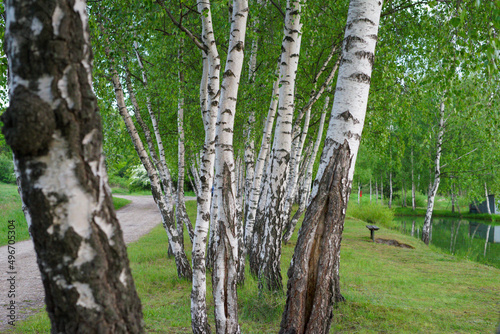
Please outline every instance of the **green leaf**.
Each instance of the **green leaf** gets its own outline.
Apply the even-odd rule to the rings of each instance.
[[[460,24],[460,19],[456,17],[455,17],[450,20],[450,24],[455,27],[458,27]]]

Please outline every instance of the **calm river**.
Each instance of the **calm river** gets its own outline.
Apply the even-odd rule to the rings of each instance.
[[[461,257],[465,257],[471,260],[491,265],[500,268],[500,226],[487,225],[487,221],[475,221],[466,219],[450,218],[433,218],[432,222],[431,243],[451,254]],[[393,221],[400,222],[400,230],[405,233],[420,239],[424,217],[415,217],[407,216],[405,217],[395,217]]]

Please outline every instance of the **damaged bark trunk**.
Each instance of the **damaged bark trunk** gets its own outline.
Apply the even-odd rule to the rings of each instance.
[[[332,305],[343,300],[340,290],[339,264],[340,260],[340,247],[347,204],[351,188],[355,164],[364,124],[380,16],[383,1],[375,0],[351,0],[348,13],[345,35],[335,97],[326,140],[312,194],[312,199],[300,232],[289,272],[287,299],[280,329],[281,334],[299,334],[306,333],[325,334],[329,332],[332,316]]]
[[[9,1],[5,2],[6,23],[5,48],[9,66],[9,91],[10,105],[1,118],[4,124],[3,131],[7,143],[12,149],[22,198],[28,212],[28,222],[45,291],[45,302],[53,333],[142,333],[142,310],[131,273],[122,232],[114,211],[102,149],[103,136],[96,98],[92,90],[92,57],[85,1]],[[53,53],[55,39],[63,53]]]

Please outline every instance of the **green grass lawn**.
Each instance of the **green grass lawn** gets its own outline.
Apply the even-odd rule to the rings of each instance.
[[[341,275],[342,292],[347,301],[335,307],[331,333],[493,333],[499,319],[500,281],[500,270],[444,254],[434,247],[429,248],[418,240],[384,228],[377,232],[376,237],[392,239],[411,245],[415,249],[404,249],[369,242],[369,233],[363,221],[347,219],[342,246]],[[128,251],[136,286],[142,301],[147,333],[190,333],[190,283],[177,278],[174,259],[167,258],[167,235],[160,224],[150,233],[128,247]],[[285,300],[285,294],[269,293],[259,294],[256,280],[248,275],[244,287],[239,288],[239,320],[243,334],[277,333]],[[50,329],[46,312],[41,312],[16,326],[16,333],[48,333]],[[296,233],[291,242],[283,247],[282,272],[286,286],[286,275],[296,240]],[[207,297],[210,321],[214,329],[212,290],[209,285]],[[189,201],[187,207],[192,220],[195,216],[195,201]],[[186,237],[186,247],[190,258],[190,243]]]
[[[16,232],[16,240],[20,241],[29,239],[29,235],[26,220],[22,211],[22,204],[18,193],[17,186],[9,184],[0,183],[0,246],[7,245],[7,238],[8,220],[15,220]],[[113,203],[116,210],[131,202],[130,200],[119,198],[113,198]]]

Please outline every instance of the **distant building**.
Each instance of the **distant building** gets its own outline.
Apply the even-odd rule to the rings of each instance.
[[[469,236],[473,235],[477,238],[486,239],[487,234],[488,230],[488,225],[476,222],[471,221],[469,225]],[[500,243],[500,226],[491,226],[488,238],[488,243]]]
[[[482,201],[484,202],[478,203],[477,202],[469,204],[469,213],[488,213],[486,201]],[[494,214],[500,213],[499,204],[495,199],[495,195],[491,194],[488,197],[491,213]]]

